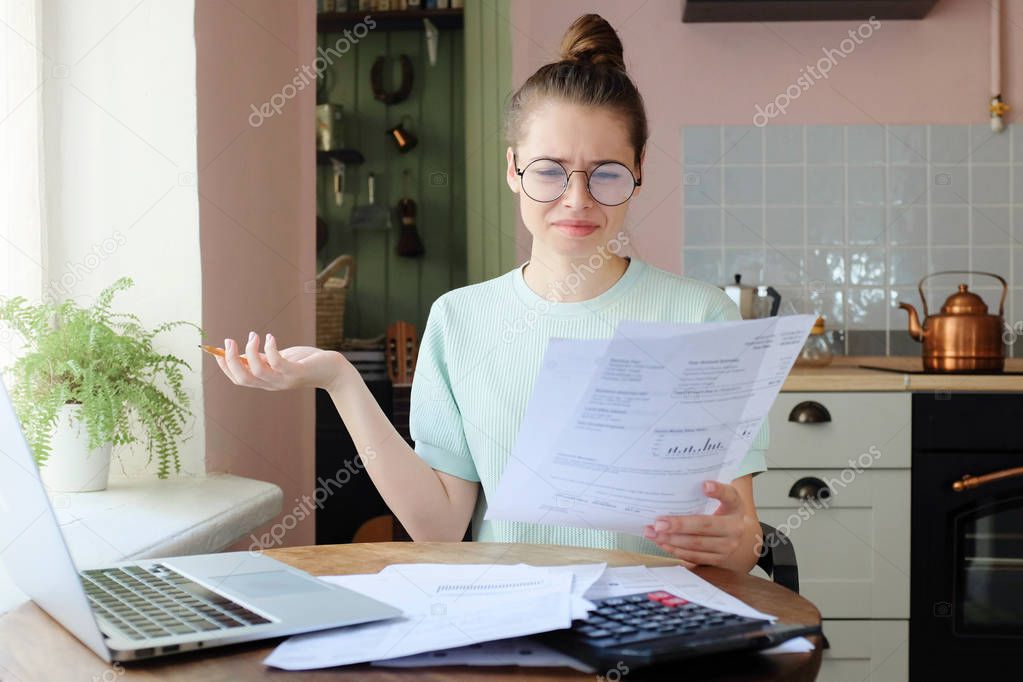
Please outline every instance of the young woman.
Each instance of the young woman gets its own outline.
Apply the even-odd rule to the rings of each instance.
[[[621,43],[611,25],[592,13],[575,20],[563,39],[561,60],[541,67],[511,98],[507,112],[507,185],[519,197],[521,217],[533,237],[530,260],[496,279],[450,291],[433,302],[423,334],[411,396],[410,430],[416,449],[410,448],[391,424],[352,365],[340,353],[308,347],[279,348],[269,333],[261,355],[258,335],[252,332],[243,352],[251,370],[242,365],[234,340],[225,339],[226,358],[216,361],[235,384],[272,390],[318,387],[328,391],[382,497],[415,540],[459,541],[472,521],[474,540],[577,545],[671,555],[690,565],[710,564],[747,572],[756,564],[759,524],[752,494],[752,475],[765,469],[766,428],[757,436],[732,484],[707,481],[703,492],[720,503],[713,514],[652,518],[643,537],[600,530],[483,520],[487,498],[495,490],[513,445],[548,338],[609,338],[619,320],[695,322],[740,319],[736,305],[716,286],[672,274],[618,253],[630,240],[622,228],[629,201],[640,192],[647,126],[642,99],[625,70]]]

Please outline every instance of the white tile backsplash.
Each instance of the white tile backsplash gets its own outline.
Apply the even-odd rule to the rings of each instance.
[[[686,126],[683,133],[684,274],[722,285],[741,272],[744,282],[773,284],[795,310],[824,314],[830,327],[845,330],[905,330],[906,314],[896,306],[901,299],[921,307],[916,285],[925,274],[945,269],[991,271],[1009,280],[1006,316],[1023,321],[1023,136],[1013,124],[1002,134],[993,134],[986,124],[968,125],[736,126]],[[946,276],[930,279],[925,290],[934,313],[960,280],[975,280],[978,293],[997,307],[998,283],[985,277]]]
[[[802,164],[804,157],[804,151],[803,128],[795,126],[769,126],[764,128],[765,144],[765,161],[769,164]]]
[[[722,162],[727,165],[740,164],[763,164],[763,136],[762,129],[754,126],[724,126],[722,132]]]
[[[849,205],[866,206],[882,205],[885,201],[885,185],[886,169],[882,167],[860,167],[852,166],[847,169],[847,187],[848,201]]]
[[[1011,166],[1006,165],[974,165],[972,169],[972,204],[1010,204],[1010,184]]]
[[[846,128],[847,148],[847,158],[849,165],[860,164],[880,165],[885,163],[884,127],[879,125],[866,125],[864,126],[850,126]]]
[[[887,134],[888,154],[888,164],[927,164],[927,131],[926,126],[888,126]]]
[[[889,244],[893,246],[913,246],[926,247],[928,243],[928,209],[926,205],[915,204],[910,206],[894,206],[889,210],[888,227]]]
[[[845,193],[845,169],[841,166],[809,165],[806,170],[807,191],[806,200],[807,205],[844,205]]]
[[[915,165],[896,165],[889,168],[888,177],[888,191],[887,202],[894,206],[903,207],[918,205],[927,206],[927,166]]]
[[[725,203],[729,205],[758,205],[763,203],[763,191],[764,171],[762,167],[756,166],[725,166],[724,171],[724,191]]]
[[[767,166],[765,170],[765,204],[770,205],[804,205],[804,168],[800,166]]]
[[[780,247],[802,247],[805,241],[804,234],[804,208],[800,206],[768,206],[765,210],[765,237],[768,244]]]
[[[929,152],[926,156],[927,162],[933,164],[956,164],[965,163],[969,157],[969,131],[967,126],[961,125],[938,125],[929,127]]]

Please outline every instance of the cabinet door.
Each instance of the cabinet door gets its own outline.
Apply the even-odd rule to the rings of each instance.
[[[782,530],[792,539],[797,559],[801,594],[816,605],[824,618],[909,618],[910,470],[788,469],[766,471],[754,478],[754,493],[760,519]],[[822,503],[792,498],[793,486],[801,481],[810,488],[823,483],[830,491],[830,496]]]
[[[850,459],[855,461],[876,451],[881,453],[873,464],[872,468],[906,468],[910,467],[911,393],[877,392],[833,393],[823,392],[784,392],[779,394],[769,413],[770,441],[767,456],[768,468],[808,467],[823,468],[848,468]],[[819,408],[825,409],[830,421],[793,422],[801,410],[807,420],[820,413]]]
[[[823,631],[829,642],[831,648],[824,650],[818,682],[905,682],[908,678],[908,620],[884,621],[835,621],[823,620]]]

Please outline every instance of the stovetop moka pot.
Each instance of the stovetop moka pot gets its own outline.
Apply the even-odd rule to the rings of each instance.
[[[909,313],[909,333],[913,339],[923,342],[922,356],[924,372],[943,373],[999,372],[1004,369],[1004,306],[1007,290],[1006,279],[992,273],[958,270],[949,270],[932,273],[922,278],[918,286],[923,306],[924,321],[921,325],[913,305],[901,301],[898,305]],[[977,294],[969,291],[965,283],[959,284],[958,291],[948,297],[939,314],[929,315],[923,288],[923,282],[931,277],[946,274],[977,274],[993,277],[1002,283],[1003,288],[998,315],[990,314],[984,300]]]

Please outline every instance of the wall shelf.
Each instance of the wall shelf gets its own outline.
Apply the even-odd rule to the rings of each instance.
[[[363,21],[366,16],[370,16],[380,30],[423,30],[423,18],[428,18],[440,29],[461,29],[463,25],[463,8],[454,9],[406,10],[373,12],[369,11],[357,12],[339,12],[321,13],[317,15],[317,32],[322,33],[340,32],[345,29],[350,28]]]
[[[715,22],[811,21],[834,20],[857,20],[864,21],[872,17],[882,20],[921,19],[937,4],[937,0],[682,0],[682,21],[686,23]]]

